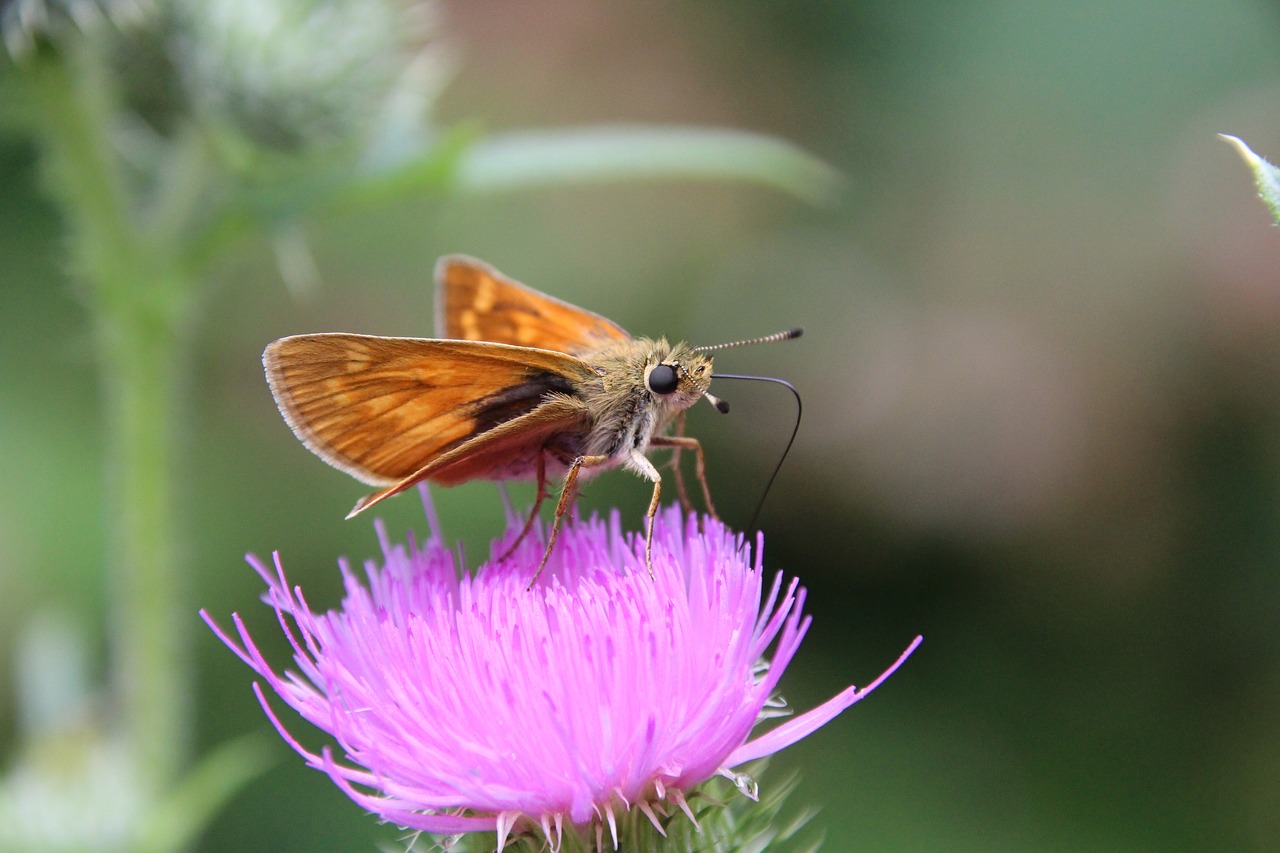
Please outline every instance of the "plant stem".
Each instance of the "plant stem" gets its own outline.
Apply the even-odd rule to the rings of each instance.
[[[149,240],[138,222],[121,165],[111,144],[115,106],[106,67],[87,45],[54,58],[41,58],[28,70],[39,98],[48,177],[67,221],[72,261],[94,317],[106,409],[109,553],[107,563],[111,677],[119,734],[127,739],[144,783],[156,794],[172,783],[186,756],[189,683],[174,508],[174,475],[177,405],[191,281],[173,245]]]
[[[98,333],[107,409],[109,487],[114,490],[106,517],[113,534],[108,580],[115,687],[126,731],[144,778],[161,787],[171,782],[185,757],[188,694],[187,637],[180,620],[183,595],[176,547],[174,501],[174,469],[179,366],[177,356],[179,334],[164,315],[145,304],[132,311],[104,312],[98,316]]]

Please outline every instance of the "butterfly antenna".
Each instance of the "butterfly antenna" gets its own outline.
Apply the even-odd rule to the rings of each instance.
[[[696,352],[706,352],[742,346],[777,342],[799,338],[803,333],[803,328],[799,327],[760,337],[721,344],[693,347],[692,350]],[[738,378],[763,378],[761,377],[734,377]]]
[[[712,374],[712,379],[727,379],[769,382],[784,386],[790,391],[796,400],[797,412],[791,435],[766,485],[763,493],[753,513],[747,529],[753,531],[756,527],[756,523],[768,494],[797,436],[802,414],[802,402],[798,390],[789,382],[780,378],[748,375],[720,374]],[[784,340],[800,336],[801,329],[795,330],[739,343],[770,342],[776,340]],[[711,397],[711,401],[720,412],[728,413],[728,404],[721,400]],[[735,346],[740,344],[728,344],[720,346]]]
[[[706,399],[722,414],[728,414],[730,410],[728,402],[722,399],[716,397],[708,392],[704,392],[703,396]]]
[[[742,346],[791,340],[801,337],[804,331],[802,327],[798,327],[759,337],[721,344],[693,347],[693,351],[700,352],[706,352]],[[727,414],[730,409],[728,402],[708,393],[704,393],[704,397],[722,414]],[[765,381],[775,381],[764,377],[731,377],[727,376],[724,378],[746,378],[759,379]]]

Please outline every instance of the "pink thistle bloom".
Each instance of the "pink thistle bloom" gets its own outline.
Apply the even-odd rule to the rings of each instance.
[[[685,795],[716,774],[735,779],[749,796],[754,792],[732,769],[775,752],[810,734],[867,694],[896,669],[921,640],[917,638],[893,666],[864,689],[850,687],[818,707],[753,738],[751,733],[811,622],[801,613],[806,590],[776,574],[766,593],[759,550],[714,520],[687,518],[670,508],[656,519],[651,578],[645,569],[643,537],[623,536],[616,512],[608,521],[568,521],[535,588],[525,589],[543,552],[532,536],[504,561],[490,561],[474,574],[459,572],[460,556],[442,546],[435,524],[427,544],[392,545],[379,521],[384,564],[366,561],[363,584],[343,560],[346,593],[341,609],[316,614],[286,579],[277,554],[273,569],[253,556],[248,560],[269,587],[264,598],[275,609],[292,646],[297,670],[278,673],[262,656],[238,615],[232,615],[238,641],[201,614],[221,639],[301,716],[337,739],[344,759],[307,750],[284,727],[255,682],[259,702],[282,736],[311,766],[323,771],[354,801],[392,824],[432,833],[496,831],[500,850],[511,832],[540,831],[556,850],[568,825],[595,826],[598,847],[606,825],[617,847],[617,812],[637,808],[660,828],[669,803],[694,818]]]

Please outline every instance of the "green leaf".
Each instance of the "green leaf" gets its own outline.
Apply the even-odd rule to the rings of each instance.
[[[1220,137],[1233,145],[1252,172],[1259,194],[1276,224],[1280,224],[1280,169],[1255,154],[1244,141],[1237,137],[1225,134],[1219,134]]]
[[[650,180],[729,180],[753,183],[786,192],[811,203],[829,203],[844,182],[838,170],[792,144],[773,137],[733,130],[712,128],[612,125],[554,130],[513,132],[482,139],[462,152],[454,178],[460,191],[493,192],[527,187]]]
[[[464,123],[437,135],[430,145],[390,163],[362,164],[354,169],[327,173],[309,181],[296,181],[243,191],[238,204],[230,206],[231,226],[227,233],[239,234],[257,222],[283,223],[316,208],[345,209],[371,206],[418,193],[439,194],[495,193],[520,189],[663,180],[707,180],[748,182],[782,191],[812,203],[832,202],[845,181],[837,170],[791,143],[763,135],[724,129],[620,125],[541,131],[520,131],[482,138],[473,124]],[[213,239],[218,245],[226,234],[218,232]]]

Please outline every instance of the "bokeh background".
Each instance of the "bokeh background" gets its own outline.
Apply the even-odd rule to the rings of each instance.
[[[181,506],[192,611],[241,612],[268,639],[275,622],[242,555],[276,549],[313,604],[339,600],[336,558],[376,553],[371,524],[340,519],[363,487],[304,451],[281,422],[260,374],[262,346],[283,334],[327,330],[426,336],[432,328],[430,268],[439,254],[466,251],[534,286],[607,315],[632,331],[715,343],[805,325],[800,342],[721,353],[720,370],[788,377],[805,396],[802,430],[761,515],[768,564],[803,578],[816,624],[782,686],[802,709],[876,675],[919,632],[925,645],[878,693],[775,761],[763,783],[800,771],[794,807],[818,806],[829,850],[1269,850],[1280,840],[1280,241],[1237,155],[1214,134],[1240,134],[1263,156],[1280,157],[1280,6],[1259,0],[829,3],[446,0],[439,11],[459,70],[438,104],[439,119],[502,129],[636,121],[741,127],[790,139],[839,168],[848,180],[833,204],[815,207],[758,187],[686,182],[533,190],[462,198],[410,200],[304,223],[322,281],[302,296],[284,288],[265,238],[221,262],[199,306],[198,346],[189,371]],[[42,195],[30,141],[11,134],[0,140],[0,744],[12,755],[14,644],[32,613],[71,613],[91,638],[102,631],[101,557],[112,521],[104,502],[100,398],[87,319],[65,272],[58,217]],[[281,746],[279,761],[217,816],[200,850],[365,850],[397,839]],[[704,440],[721,515],[744,526],[790,432],[795,406],[773,386],[723,382],[714,390],[734,404],[730,416],[695,408],[689,430]],[[196,734],[200,751],[267,724],[249,690],[250,673],[201,627],[197,636]],[[436,494],[446,529],[478,554],[499,521],[494,487],[477,483]],[[622,472],[592,481],[582,507],[620,505],[638,523],[649,491]],[[411,496],[382,505],[390,530],[424,529],[419,503]]]

